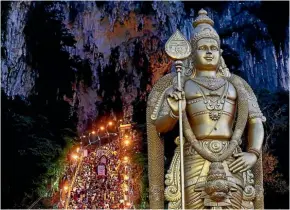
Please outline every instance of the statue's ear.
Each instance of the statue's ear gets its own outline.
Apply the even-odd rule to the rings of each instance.
[[[220,60],[217,73],[219,76],[228,77],[232,76],[231,75],[228,68],[227,67],[223,58],[221,54],[220,59]]]
[[[187,80],[194,77],[196,72],[194,65],[193,56],[191,56],[191,57],[185,60],[184,61],[184,72],[183,70],[184,75],[184,79],[186,79],[183,81],[187,81]]]

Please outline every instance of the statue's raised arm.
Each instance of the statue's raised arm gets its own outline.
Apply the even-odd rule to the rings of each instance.
[[[183,77],[183,90],[176,89],[176,74],[169,74],[161,78],[153,88],[148,98],[147,117],[148,150],[149,170],[149,190],[150,208],[164,208],[164,198],[168,203],[168,209],[174,209],[181,208],[180,161],[180,155],[178,139],[176,139],[177,147],[168,172],[164,177],[164,146],[159,134],[170,131],[179,120],[178,100],[182,103],[182,111],[183,133],[185,138],[184,145],[184,173],[185,207],[189,209],[202,209],[206,208],[215,209],[263,209],[263,181],[261,149],[264,137],[264,131],[262,123],[265,119],[260,109],[256,98],[250,86],[242,78],[230,73],[221,55],[220,42],[219,36],[213,27],[214,23],[207,15],[206,11],[202,9],[193,24],[195,28],[191,41],[192,53],[190,58],[193,64],[192,74]],[[242,134],[244,133],[246,125],[248,126],[246,138],[247,142],[247,151],[242,151],[240,147]]]

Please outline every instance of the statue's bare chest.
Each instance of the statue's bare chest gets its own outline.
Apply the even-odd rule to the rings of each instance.
[[[228,89],[226,84],[221,84],[220,86],[222,87],[217,86],[216,88],[210,89],[196,83],[195,81],[190,80],[186,82],[184,90],[185,90],[185,96],[187,101],[190,100],[202,97],[204,98],[204,96],[209,98],[220,97],[222,96],[225,91],[226,91],[225,95],[227,99],[234,101],[236,101],[237,95],[237,93],[234,87],[231,83],[228,82]],[[226,89],[227,87],[227,91]]]
[[[194,81],[190,80],[185,84],[185,94],[187,106],[187,110],[190,119],[196,116],[203,116],[207,119],[215,121],[219,119],[222,115],[226,115],[229,117],[233,117],[235,113],[236,101],[237,97],[237,93],[233,85],[226,81],[225,80],[216,85],[209,88],[205,87],[208,85],[207,83],[199,84]]]
[[[188,117],[189,121],[194,132],[198,139],[208,138],[227,139],[232,135],[232,127],[236,110],[237,93],[233,85],[226,81],[226,84],[219,84],[215,87],[211,87],[211,89],[206,88],[203,86],[198,84],[194,81],[189,80],[186,83],[184,88],[186,100],[186,110]]]

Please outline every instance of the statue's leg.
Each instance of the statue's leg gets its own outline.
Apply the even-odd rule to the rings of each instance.
[[[231,193],[230,202],[231,200],[232,207],[231,205],[230,209],[243,209],[241,205],[242,201],[242,190],[239,186],[238,188],[240,189],[237,189],[237,191]]]
[[[185,167],[185,192],[186,208],[189,209],[204,209],[204,198],[202,198],[202,190],[199,190],[197,185],[195,184],[204,182],[205,181],[210,163],[204,159],[199,155],[197,153],[193,154],[185,154],[185,163],[184,161]]]
[[[193,151],[191,151],[185,146],[184,170],[185,182],[185,200],[187,209],[203,209],[208,208],[211,206],[215,208],[232,209],[253,209],[252,201],[245,200],[245,186],[249,186],[250,182],[248,184],[245,179],[249,181],[249,177],[246,176],[245,173],[231,173],[228,166],[236,159],[232,156],[222,163],[223,164],[227,179],[230,185],[230,191],[228,195],[228,200],[223,201],[219,204],[209,203],[208,195],[205,191],[205,184],[207,180],[209,171],[210,162],[202,158],[200,155]]]
[[[186,209],[204,209],[204,203],[202,198],[201,197],[201,192],[194,192],[194,191],[188,195],[190,197],[189,200],[186,200]]]

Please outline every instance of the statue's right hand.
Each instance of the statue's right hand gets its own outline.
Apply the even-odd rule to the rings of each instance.
[[[181,102],[182,111],[184,111],[186,106],[185,94],[184,91],[180,90],[176,90],[168,94],[167,99],[168,104],[171,109],[171,110],[173,113],[173,114],[178,116],[179,112],[178,103],[179,99]]]

